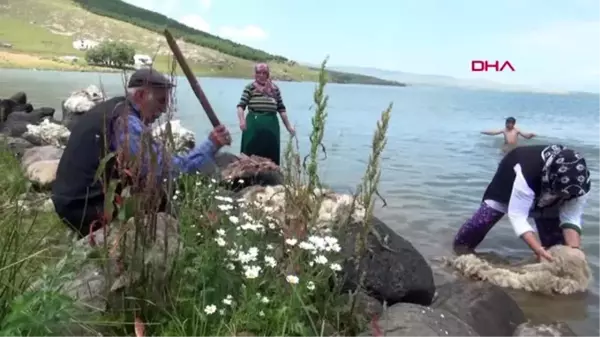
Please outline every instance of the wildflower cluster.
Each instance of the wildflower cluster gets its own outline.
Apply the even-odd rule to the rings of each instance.
[[[336,273],[342,271],[339,242],[329,229],[310,231],[303,237],[285,237],[280,220],[269,215],[269,210],[257,202],[250,202],[243,197],[226,194],[217,181],[196,176],[189,177],[182,188],[185,192],[175,191],[173,198],[180,208],[185,251],[183,258],[185,286],[177,291],[183,304],[190,298],[197,299],[195,312],[201,312],[206,324],[203,328],[203,333],[218,334],[222,328],[240,325],[245,330],[274,333],[281,333],[269,327],[281,327],[281,319],[289,320],[291,316],[298,321],[294,326],[303,334],[317,334],[310,322],[321,318],[326,313],[320,312],[315,308],[334,309],[321,301],[330,299],[335,290],[330,283]],[[188,326],[181,333],[191,333],[196,330]],[[281,316],[282,309],[287,312],[285,316]],[[306,311],[307,306],[316,310]]]

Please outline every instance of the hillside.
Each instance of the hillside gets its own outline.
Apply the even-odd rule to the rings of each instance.
[[[270,64],[274,79],[293,81],[316,81],[317,71],[312,68],[299,65],[281,56],[273,55],[206,33],[198,31],[183,25],[160,14],[142,9],[117,0],[0,0],[0,45],[9,43],[12,47],[8,49],[0,47],[0,67],[50,68],[63,69],[98,70],[81,63],[73,64],[57,61],[64,56],[75,56],[83,58],[84,53],[73,48],[72,41],[78,39],[88,39],[96,41],[109,40],[118,40],[133,45],[138,53],[155,56],[155,67],[166,72],[170,67],[170,51],[162,35],[158,34],[167,26],[179,39],[179,45],[195,73],[200,76],[212,76],[246,78],[251,77],[254,63],[258,60],[266,61]],[[387,85],[404,85],[395,81],[384,80],[369,76],[330,71],[330,81],[337,83],[353,83]]]

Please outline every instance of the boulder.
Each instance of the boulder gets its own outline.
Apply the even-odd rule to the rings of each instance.
[[[3,143],[11,153],[13,153],[17,158],[21,158],[24,154],[27,149],[34,147],[34,144],[24,139],[20,138],[10,137],[0,134],[0,143]]]
[[[29,113],[33,111],[34,109],[32,105],[28,103],[26,104],[15,105],[13,109],[13,112],[17,112],[17,111]]]
[[[354,295],[356,298],[355,309],[357,314],[366,319],[370,320],[375,317],[379,317],[383,311],[383,305],[376,299],[361,291],[359,291]],[[345,304],[345,311],[349,312],[351,308],[352,300],[352,296],[349,294],[345,294],[341,297],[343,297]]]
[[[27,104],[27,96],[25,92],[17,92],[8,99],[11,100],[16,103],[16,104],[21,105]]]
[[[519,325],[515,330],[512,336],[551,336],[555,337],[564,336],[577,336],[570,328],[566,323],[559,322],[555,322],[550,324],[534,324],[530,322],[526,322]]]
[[[5,122],[9,115],[12,113],[15,106],[16,105],[14,101],[10,100],[4,100],[0,99],[0,123],[1,123]]]
[[[190,150],[194,148],[195,144],[195,136],[193,132],[187,129],[182,126],[180,120],[174,120],[170,121],[171,129],[171,133],[173,137],[175,152],[185,152]],[[166,132],[167,122],[157,126],[153,130],[153,135],[155,139],[166,140],[167,138]]]
[[[360,260],[361,269],[366,273],[363,286],[365,291],[371,296],[390,305],[400,302],[407,302],[424,305],[428,305],[432,302],[435,292],[433,273],[425,258],[416,250],[410,242],[404,239],[380,220],[373,216],[371,223],[372,229],[367,238],[367,250]],[[342,248],[342,254],[345,258],[343,269],[343,291],[353,291],[358,286],[359,276],[355,267],[356,263],[355,250],[357,240],[363,229],[363,225],[358,222],[353,222],[339,229],[338,237]],[[372,234],[375,230],[379,235]]]
[[[59,160],[63,154],[63,150],[54,146],[48,145],[46,146],[39,146],[30,148],[25,151],[21,160],[21,164],[24,170],[30,165],[35,162],[42,161],[55,160]]]
[[[90,85],[85,89],[74,92],[65,100],[62,103],[62,124],[66,126],[70,131],[72,129],[82,115],[93,107],[107,98],[101,90],[96,85]]]
[[[41,161],[33,162],[32,164],[28,165],[25,172],[28,179],[37,187],[41,189],[48,189],[56,178],[56,174],[59,162],[59,160],[43,160]]]
[[[0,99],[0,122],[4,122],[9,114],[15,111],[31,112],[33,109],[32,105],[27,103],[27,95],[23,92],[18,92],[9,98],[4,100]]]
[[[474,282],[460,279],[455,281],[438,286],[437,289],[438,295],[435,300],[431,305],[432,308],[446,310],[459,318],[468,324],[481,336],[507,336],[511,335],[518,325],[526,321],[524,313],[516,302],[500,287],[484,282]]]
[[[469,325],[452,314],[442,309],[434,309],[427,307],[410,303],[398,303],[385,310],[381,318],[373,323],[371,331],[363,333],[359,336],[465,336],[477,336],[477,334]]]
[[[16,111],[9,114],[4,123],[0,127],[0,133],[8,135],[12,137],[21,137],[27,130],[27,125],[40,125],[44,119],[52,117],[55,111],[53,108],[39,108],[29,113],[21,111]]]

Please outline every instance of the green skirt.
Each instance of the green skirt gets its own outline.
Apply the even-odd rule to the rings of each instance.
[[[241,148],[241,153],[248,155],[255,155],[265,157],[271,159],[275,164],[280,165],[280,128],[278,115],[275,113],[269,113],[249,112],[246,116],[246,130],[242,133]]]

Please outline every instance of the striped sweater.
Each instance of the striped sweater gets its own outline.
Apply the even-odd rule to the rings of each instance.
[[[275,85],[275,98],[272,98],[254,90],[254,83],[246,85],[242,94],[240,101],[237,106],[243,109],[247,108],[249,112],[272,113],[282,112],[286,110],[286,108],[283,102],[279,88]]]

